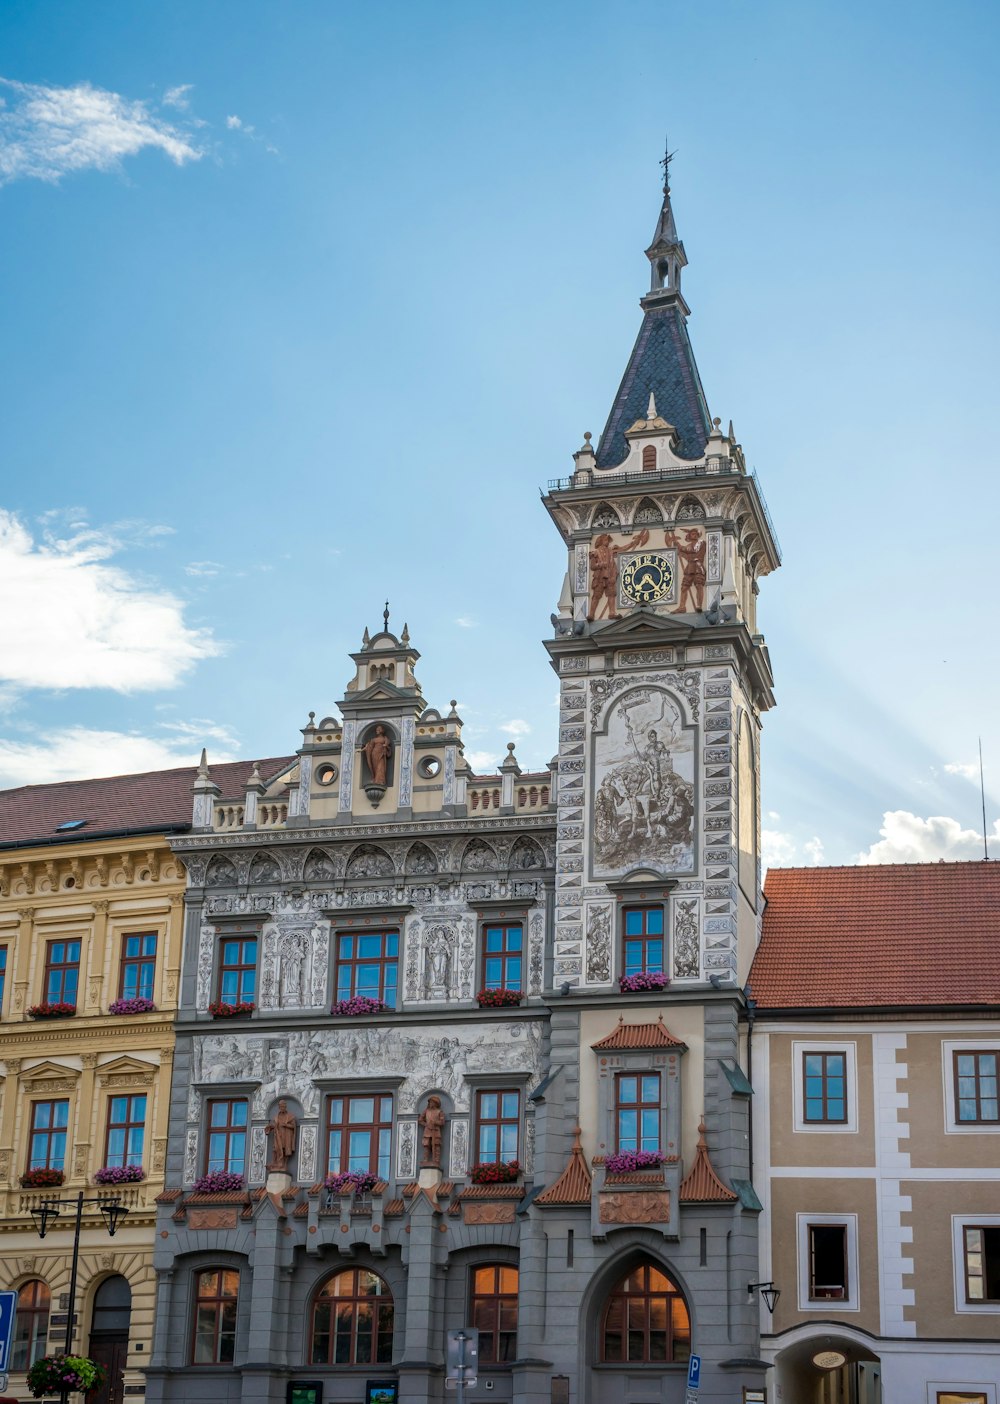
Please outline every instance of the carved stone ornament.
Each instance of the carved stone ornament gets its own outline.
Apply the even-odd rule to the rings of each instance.
[[[514,1223],[516,1207],[512,1201],[503,1201],[495,1203],[481,1202],[463,1202],[463,1221],[469,1225],[493,1225]]]
[[[187,1226],[192,1229],[235,1229],[237,1225],[237,1211],[236,1207],[228,1208],[207,1208],[193,1207],[188,1209],[186,1218]]]
[[[619,1193],[601,1192],[600,1197],[599,1218],[601,1223],[616,1224],[643,1224],[668,1222],[670,1214],[670,1197],[667,1191],[627,1191]]]

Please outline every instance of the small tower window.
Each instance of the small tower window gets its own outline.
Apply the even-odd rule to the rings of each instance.
[[[648,472],[655,471],[657,467],[657,451],[655,445],[647,445],[643,448],[642,455],[642,468],[643,472]]]
[[[658,266],[658,270],[660,275],[660,287],[668,287],[670,282],[669,275],[669,262],[666,260],[661,260]]]

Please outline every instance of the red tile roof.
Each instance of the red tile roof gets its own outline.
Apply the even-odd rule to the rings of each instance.
[[[751,968],[750,985],[759,1010],[850,1007],[981,1006],[1000,1005],[1000,862],[963,862],[769,870],[765,886],[766,905],[762,939]]]
[[[189,767],[88,780],[28,786],[0,791],[0,847],[39,840],[80,842],[108,833],[121,834],[129,830],[182,829],[191,825],[192,789],[197,767]],[[240,801],[255,763],[259,765],[262,778],[267,782],[291,764],[296,757],[281,757],[221,764],[210,767],[210,778],[220,787],[223,800]],[[85,826],[59,835],[55,831],[61,823],[84,819]]]
[[[561,1174],[554,1183],[538,1196],[536,1203],[543,1205],[584,1205],[591,1202],[592,1178],[581,1147],[581,1127],[575,1127],[574,1140],[569,1160]]]
[[[590,1046],[595,1050],[638,1049],[646,1050],[661,1048],[685,1048],[683,1041],[673,1036],[665,1026],[661,1015],[656,1023],[625,1024],[623,1016],[619,1016],[619,1024],[613,1032]]]
[[[679,1201],[687,1203],[733,1203],[739,1197],[721,1181],[711,1164],[705,1138],[706,1127],[703,1121],[699,1126],[699,1135],[696,1150],[695,1160],[691,1170],[679,1187]]]

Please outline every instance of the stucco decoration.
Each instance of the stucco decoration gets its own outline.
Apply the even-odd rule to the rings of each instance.
[[[672,901],[673,913],[673,973],[675,978],[697,978],[700,972],[699,963],[699,898],[678,899]]]
[[[383,849],[374,845],[362,844],[352,853],[347,865],[346,878],[372,878],[393,876],[395,870],[391,858]]]
[[[413,765],[413,747],[415,731],[415,719],[411,716],[403,718],[401,728],[401,742],[399,754],[400,761],[399,770],[399,808],[409,808],[412,803]]]
[[[491,872],[496,871],[498,864],[497,856],[492,847],[479,838],[474,838],[467,844],[462,857],[461,868],[463,872]]]
[[[537,995],[541,993],[543,973],[544,933],[544,915],[540,910],[531,914],[528,924],[529,940],[527,993]]]
[[[328,977],[330,930],[328,923],[318,922],[313,925],[311,932],[312,956],[311,969],[310,1001],[313,1008],[325,1007],[328,998],[327,983]]]
[[[688,872],[694,869],[695,797],[694,727],[685,726],[681,709],[674,695],[656,686],[633,686],[612,701],[604,715],[603,729],[595,731],[591,803],[593,818],[593,877],[611,877],[643,865],[666,872]]]
[[[248,1179],[251,1185],[259,1185],[264,1183],[266,1178],[266,1140],[264,1128],[255,1126],[251,1131],[250,1142],[249,1173]]]
[[[237,885],[237,872],[235,866],[226,857],[216,853],[209,862],[206,874],[205,886],[214,887],[232,885]]]
[[[590,903],[587,910],[586,978],[587,984],[602,984],[609,983],[611,979],[611,904],[598,904]]]
[[[401,1180],[410,1180],[414,1178],[416,1173],[415,1155],[416,1135],[415,1123],[411,1120],[398,1122],[397,1177]]]
[[[405,864],[405,872],[409,875],[416,875],[423,876],[436,874],[438,870],[436,859],[430,849],[424,843],[418,842],[412,845],[407,854]]]
[[[599,1219],[602,1224],[627,1224],[667,1223],[670,1216],[670,1195],[666,1192],[627,1191],[618,1193],[601,1193],[599,1197]]]
[[[515,1204],[508,1201],[492,1202],[463,1202],[463,1221],[470,1225],[488,1225],[511,1224],[515,1222]]]
[[[336,870],[332,859],[324,850],[314,849],[309,852],[306,858],[303,870],[303,876],[306,881],[332,881],[336,875]]]
[[[278,941],[279,975],[279,992],[281,1007],[286,1008],[300,1008],[305,1002],[306,965],[309,949],[308,931],[300,928],[283,932]]]
[[[196,1007],[198,1011],[205,1011],[211,1001],[211,988],[216,927],[209,925],[202,925],[199,938],[196,990]]]
[[[249,869],[249,883],[254,884],[275,882],[279,881],[281,875],[277,861],[268,853],[257,853],[252,860]]]
[[[452,1178],[458,1178],[464,1176],[468,1170],[469,1138],[469,1121],[465,1118],[460,1117],[452,1119],[451,1126],[451,1140],[449,1162],[449,1173]]]
[[[353,803],[353,783],[355,740],[357,723],[353,720],[345,720],[343,728],[342,739],[340,801],[340,811],[350,813]]]
[[[298,1156],[298,1179],[300,1183],[309,1184],[315,1181],[316,1175],[317,1143],[318,1130],[314,1124],[301,1127]]]
[[[184,1183],[189,1186],[198,1178],[198,1161],[199,1131],[197,1127],[189,1127],[186,1133],[184,1161]]]
[[[278,1008],[278,976],[277,931],[273,924],[268,924],[263,929],[260,947],[260,976],[258,996],[258,1003],[261,1010]]]
[[[461,998],[472,999],[475,967],[475,921],[470,917],[465,917],[461,920],[459,943],[459,978]]]
[[[450,996],[457,940],[454,924],[435,923],[427,926],[424,944],[424,991],[427,998],[435,1000],[447,1000]]]
[[[545,862],[544,854],[538,844],[526,836],[522,836],[517,839],[511,850],[508,865],[511,870],[524,870],[539,869],[543,867]],[[583,733],[581,727],[581,740]]]

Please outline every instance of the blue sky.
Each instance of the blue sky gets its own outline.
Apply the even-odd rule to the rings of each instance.
[[[747,3],[337,3],[7,3],[0,13],[0,282],[6,332],[0,344],[0,584],[7,606],[0,660],[0,784],[185,763],[205,742],[215,758],[293,751],[308,711],[330,712],[352,672],[347,655],[390,597],[394,623],[409,622],[429,703],[458,698],[475,762],[488,765],[515,738],[522,765],[542,766],[555,748],[555,680],[541,645],[565,570],[564,551],[538,501],[538,487],[568,471],[584,430],[600,433],[638,326],[665,128],[669,130],[692,337],[712,413],[731,419],[760,479],[785,553],[784,569],[761,584],[760,619],[774,662],[778,706],[765,722],[765,825],[772,862],[978,856],[977,735],[983,736],[991,830],[1000,798],[995,608],[998,106],[994,69],[1000,14],[995,4]]]

